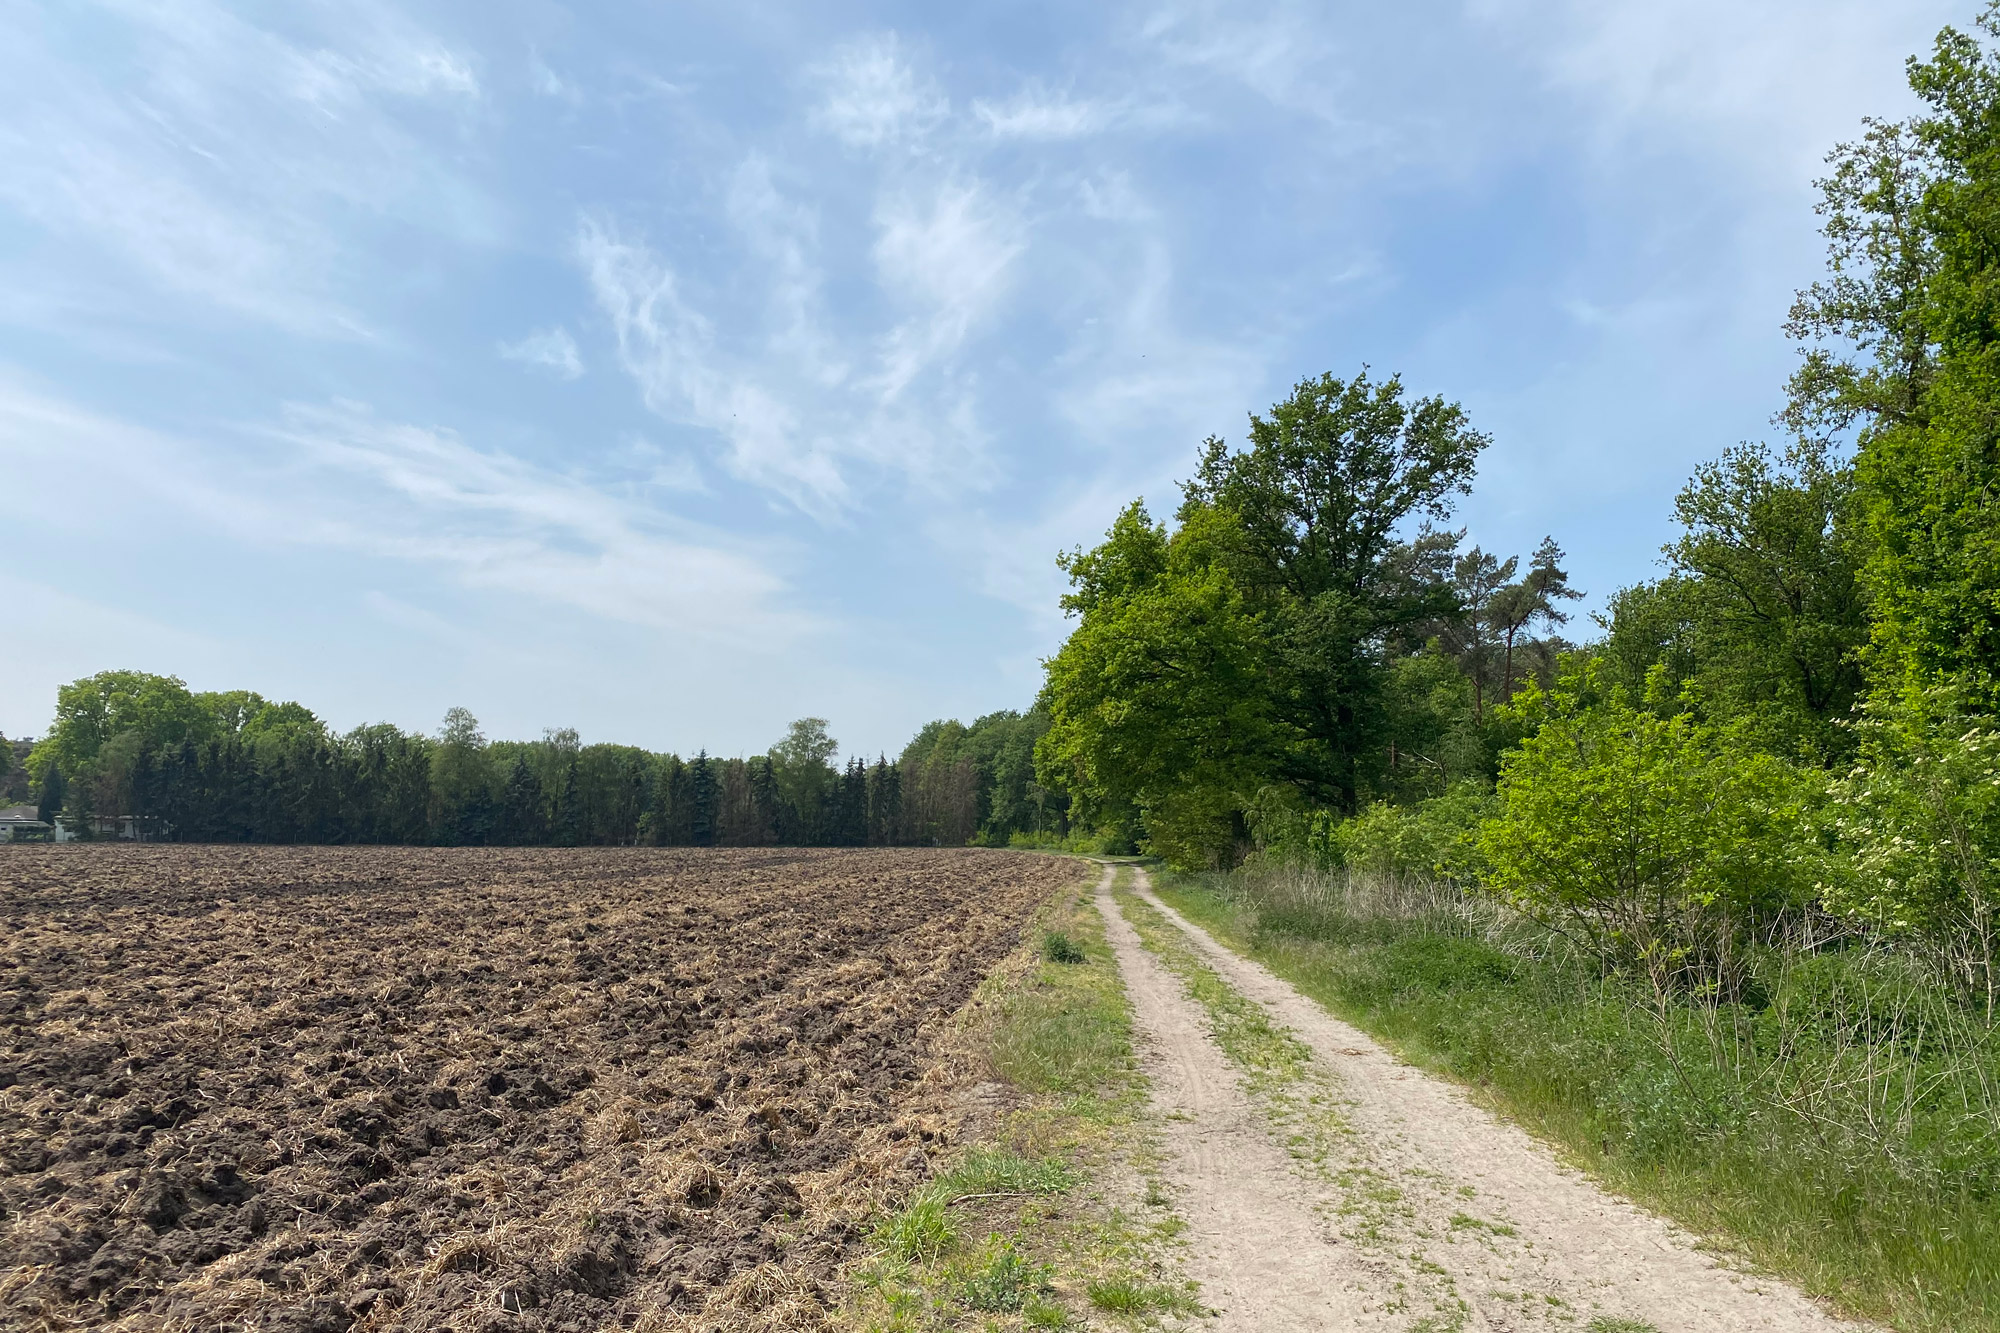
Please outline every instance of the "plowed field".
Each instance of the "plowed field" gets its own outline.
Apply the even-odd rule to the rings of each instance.
[[[833,1270],[853,1251],[873,1198],[923,1175],[942,1122],[926,1114],[923,1081],[939,1031],[1051,890],[1078,877],[1074,863],[996,851],[332,849],[8,847],[0,868],[0,1327],[295,1330],[811,1327]]]

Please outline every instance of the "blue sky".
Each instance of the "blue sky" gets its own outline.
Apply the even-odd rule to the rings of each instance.
[[[1819,271],[1810,182],[1825,151],[1869,116],[1907,113],[1902,61],[1969,6],[1857,0],[1470,3],[732,4],[15,2],[0,4],[0,438],[10,606],[0,625],[0,731],[43,731],[58,682],[117,665],[303,700],[340,728],[379,719],[426,731],[463,703],[498,737],[575,725],[587,738],[729,754],[763,749],[793,716],[823,714],[852,752],[894,751],[926,719],[1026,706],[1062,633],[1054,552],[1095,538],[1134,494],[1167,511],[1204,435],[1241,440],[1245,419],[1307,374],[1400,371],[1413,389],[1459,399],[1494,441],[1461,520],[1488,550],[1523,551],[1551,532],[1592,598],[1652,573],[1674,491],[1696,462],[1768,427],[1794,354],[1778,329],[1793,291]]]

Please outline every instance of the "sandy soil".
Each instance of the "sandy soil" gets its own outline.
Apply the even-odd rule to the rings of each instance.
[[[1238,1088],[1234,1068],[1204,1032],[1201,1008],[1184,997],[1178,980],[1149,953],[1110,898],[1108,870],[1096,897],[1134,1009],[1155,1109],[1162,1115],[1163,1177],[1188,1228],[1187,1275],[1201,1283],[1203,1301],[1222,1312],[1216,1330],[1345,1328],[1355,1326],[1364,1306],[1339,1280],[1347,1264],[1316,1218],[1314,1192],[1295,1172],[1250,1097]]]
[[[1694,1333],[1734,1330],[1809,1333],[1862,1327],[1835,1319],[1785,1284],[1725,1268],[1670,1224],[1606,1193],[1520,1130],[1472,1103],[1460,1090],[1402,1064],[1357,1029],[1334,1018],[1267,970],[1228,951],[1156,899],[1141,877],[1140,895],[1182,931],[1207,966],[1311,1047],[1314,1057],[1306,1085],[1275,1101],[1238,1076],[1210,1035],[1206,1018],[1100,889],[1099,902],[1132,997],[1172,1161],[1167,1177],[1190,1224],[1190,1270],[1221,1314],[1218,1329],[1516,1329],[1596,1327]]]

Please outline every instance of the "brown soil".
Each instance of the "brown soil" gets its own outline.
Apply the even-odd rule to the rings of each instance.
[[[254,849],[250,848],[14,847],[0,868],[0,1327],[294,1330],[812,1327],[826,1306],[824,1284],[853,1249],[873,1203],[920,1178],[949,1121],[927,1114],[921,1081],[939,1032],[1048,892],[1078,878],[1074,862],[991,851]]]

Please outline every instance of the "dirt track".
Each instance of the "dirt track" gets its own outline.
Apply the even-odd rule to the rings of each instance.
[[[1142,887],[1140,896],[1183,934],[1202,963],[1311,1048],[1315,1060],[1306,1084],[1286,1105],[1319,1118],[1321,1129],[1286,1120],[1233,1069],[1208,1032],[1210,1022],[1101,889],[1098,900],[1132,998],[1172,1164],[1166,1175],[1190,1224],[1190,1271],[1221,1314],[1217,1330],[1579,1328],[1601,1318],[1605,1327],[1676,1333],[1831,1333],[1859,1328],[1829,1317],[1792,1288],[1723,1268],[1667,1223],[1603,1192],[1518,1129],[1472,1104],[1460,1091],[1400,1063],[1360,1031],[1338,1020],[1263,968],[1221,947]]]
[[[1079,873],[1074,863],[999,851],[11,848],[0,875],[0,1327],[246,1330],[718,1328],[810,1325],[874,1198],[922,1177],[938,1122],[920,1114],[930,1034],[1013,944],[1031,907]]]

